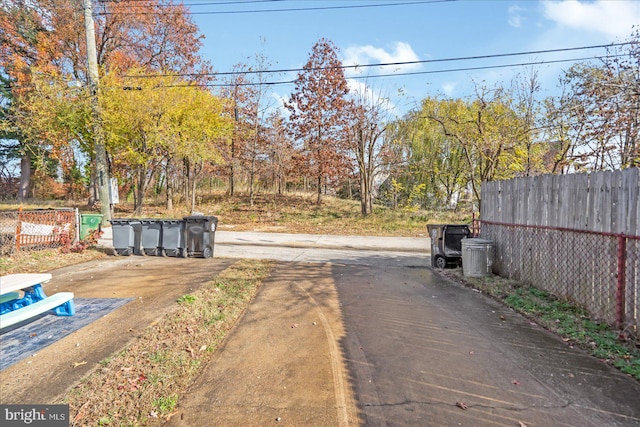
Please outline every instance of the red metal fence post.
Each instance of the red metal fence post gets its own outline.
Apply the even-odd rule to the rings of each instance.
[[[624,327],[625,317],[625,304],[626,282],[626,237],[623,235],[618,235],[617,260],[618,258],[617,269],[616,316],[617,326],[620,329]]]

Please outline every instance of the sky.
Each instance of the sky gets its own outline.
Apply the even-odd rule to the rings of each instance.
[[[305,64],[315,43],[322,37],[332,41],[339,50],[339,57],[344,65],[358,65],[418,61],[426,61],[602,45],[629,40],[634,24],[640,25],[640,0],[553,1],[416,0],[184,0],[204,37],[201,53],[219,73],[232,71],[234,64],[243,63],[256,67],[258,54],[264,57],[264,69],[299,69]],[[361,79],[349,81],[352,88],[367,86],[376,93],[391,98],[397,112],[401,114],[416,106],[427,96],[467,97],[472,95],[476,84],[494,85],[498,84],[508,85],[516,74],[527,75],[534,69],[538,74],[542,89],[539,96],[554,95],[561,69],[567,69],[573,62],[550,64],[548,61],[587,58],[602,55],[607,51],[602,48],[564,52],[438,62],[347,70],[347,77],[358,75]],[[445,70],[538,62],[548,62],[541,65],[476,70],[441,72]],[[295,85],[272,85],[273,98],[287,99]],[[267,81],[292,81],[296,73],[268,74]],[[381,74],[392,74],[392,77],[376,77]]]

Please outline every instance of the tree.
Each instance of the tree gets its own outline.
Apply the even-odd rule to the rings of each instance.
[[[26,144],[20,124],[15,115],[17,111],[15,104],[18,96],[26,92],[29,82],[28,76],[30,68],[37,65],[37,61],[42,54],[41,41],[47,38],[49,32],[42,11],[36,7],[28,7],[25,1],[17,0],[4,2],[0,8],[0,72],[3,82],[10,88],[7,92],[5,98],[7,104],[3,103],[4,115],[4,129],[3,136],[9,136],[18,143],[12,147],[12,151],[21,156],[21,173],[18,194],[18,200],[27,200],[31,176],[31,154],[34,150]],[[5,112],[12,106],[13,114],[9,115]]]
[[[285,105],[290,112],[289,127],[292,137],[301,143],[300,149],[307,173],[316,179],[317,189],[317,203],[321,205],[323,188],[330,182],[335,182],[338,177],[343,176],[348,168],[348,163],[343,131],[346,124],[344,110],[347,104],[346,97],[349,91],[342,66],[337,56],[337,48],[328,39],[320,39],[313,47],[309,59],[297,77],[293,94]]]
[[[386,123],[386,115],[389,110],[388,99],[375,93],[367,87],[355,93],[354,97],[347,110],[349,114],[350,122],[347,128],[348,135],[347,140],[348,146],[353,155],[358,168],[358,172],[361,213],[364,217],[373,212],[373,203],[374,181],[382,165],[381,158],[384,151]]]
[[[587,62],[575,64],[563,73],[560,79],[561,95],[546,100],[545,128],[555,156],[553,170],[595,171],[640,166],[640,29],[636,29],[627,44],[610,48],[599,63]]]
[[[224,115],[224,105],[221,99],[200,87],[188,84],[161,72],[157,77],[140,79],[135,76],[135,72],[131,70],[131,76],[124,78],[109,74],[103,89],[103,101],[104,126],[110,151],[114,153],[114,166],[121,169],[123,174],[133,173],[135,177],[134,205],[136,214],[140,215],[147,187],[160,169],[164,169],[167,182],[175,161],[181,161],[185,168],[186,185],[185,189],[194,210],[197,179],[207,161],[220,162],[222,147],[230,134],[231,122]]]
[[[432,195],[439,207],[456,205],[460,195],[466,188],[469,182],[469,166],[464,154],[463,148],[457,139],[445,133],[440,125],[429,118],[435,115],[444,102],[445,107],[450,101],[441,101],[432,98],[428,98],[422,101],[422,108],[419,112],[419,116],[414,119],[416,124],[409,140],[410,147],[409,164],[408,169],[414,181],[427,184],[425,190]],[[459,197],[454,201],[455,194]]]
[[[526,177],[540,174],[549,171],[543,161],[546,147],[541,141],[539,137],[540,131],[537,125],[540,116],[539,105],[536,95],[540,90],[540,86],[536,69],[531,69],[528,74],[521,74],[515,77],[512,83],[511,92],[511,98],[512,108],[515,112],[519,120],[516,123],[519,127],[516,134],[518,145],[514,148],[522,153],[518,156],[522,159],[522,169],[518,174]]]
[[[464,102],[460,100],[456,100],[440,103],[437,109],[428,117],[440,124],[445,135],[454,139],[459,143],[468,166],[469,178],[475,200],[479,207],[481,202],[480,187],[482,182],[500,178],[505,179],[513,177],[517,171],[522,170],[523,161],[522,157],[523,151],[519,149],[519,142],[518,135],[522,126],[516,113],[510,106],[510,102],[504,90],[500,87],[490,90],[485,87],[476,87],[476,98],[471,102]]]
[[[579,171],[589,163],[584,160],[589,157],[585,155],[588,150],[584,148],[588,123],[582,120],[576,120],[583,108],[579,101],[575,98],[565,79],[560,80],[561,95],[554,97],[548,97],[543,101],[544,113],[541,119],[543,132],[542,137],[546,142],[547,146],[543,160],[550,173],[563,174],[573,171]]]
[[[248,133],[248,125],[244,118],[248,112],[245,107],[249,95],[247,90],[250,86],[247,81],[246,74],[246,65],[237,63],[234,67],[234,73],[230,78],[223,90],[221,96],[231,101],[227,105],[229,110],[227,114],[234,119],[234,125],[228,148],[223,154],[227,166],[226,171],[228,175],[229,185],[229,195],[234,197],[236,185],[236,173],[240,158],[242,158]]]
[[[51,74],[57,73],[63,80],[83,84],[87,83],[86,51],[82,15],[76,0],[6,0],[0,7],[0,74],[11,87],[10,103],[26,104],[20,101],[33,87],[33,70]],[[210,66],[198,56],[201,38],[185,7],[165,0],[150,0],[143,3],[130,0],[115,2],[101,2],[96,14],[96,28],[99,66],[103,72],[113,68],[121,72],[135,65],[150,70],[177,73],[191,73],[193,81],[203,80],[198,71],[208,71]],[[22,177],[29,177],[28,165],[32,164],[26,156],[35,151],[26,146],[21,123],[14,123],[15,137],[19,145],[18,150],[24,155]],[[23,179],[22,188],[28,188],[28,181]]]
[[[260,172],[258,167],[261,162],[257,160],[267,157],[269,153],[268,142],[265,132],[267,125],[267,117],[273,106],[272,98],[268,96],[270,88],[265,84],[265,75],[263,71],[271,65],[263,54],[256,54],[254,67],[238,64],[235,68],[237,73],[223,94],[232,100],[229,106],[233,108],[233,114],[235,125],[232,137],[230,151],[227,155],[230,173],[230,195],[234,194],[234,180],[237,165],[241,165],[248,175],[250,206],[254,205],[256,178]]]
[[[51,174],[57,177],[57,169],[60,168],[66,181],[67,195],[74,193],[79,183],[78,171],[76,160],[76,149],[86,152],[88,139],[88,118],[89,106],[84,88],[74,87],[57,74],[50,74],[32,69],[33,74],[31,90],[12,102],[8,107],[0,126],[9,132],[19,133],[21,142],[19,146],[23,163],[21,168],[23,176],[31,174],[32,170],[39,172],[53,168]],[[25,199],[31,177],[20,180],[24,187],[19,197]]]
[[[221,163],[223,148],[231,135],[232,123],[230,119],[223,114],[225,108],[223,100],[200,88],[189,86],[179,91],[181,101],[170,110],[169,117],[169,133],[176,142],[175,153],[181,157],[185,164],[191,165],[190,174],[187,178],[191,183],[191,212],[195,211],[196,203],[196,192],[198,177],[206,162]]]
[[[270,161],[270,169],[272,173],[272,181],[275,195],[282,195],[286,187],[292,168],[292,158],[294,151],[293,143],[288,137],[286,132],[284,119],[277,110],[272,110],[267,119],[268,124],[265,130],[267,141],[267,145],[270,150],[268,157]]]

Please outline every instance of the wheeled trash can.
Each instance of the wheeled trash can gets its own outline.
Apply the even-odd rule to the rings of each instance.
[[[137,239],[135,228],[140,226],[139,220],[129,219],[111,219],[112,228],[114,252],[115,255],[129,256],[134,253],[139,254],[140,251],[139,246],[140,243],[139,234]]]
[[[144,255],[158,256],[162,254],[161,243],[162,224],[160,220],[150,219],[140,219],[141,229],[141,244]]]
[[[471,236],[471,232],[468,225],[464,224],[428,224],[427,227],[431,242],[431,265],[436,268],[443,269],[449,265],[453,265],[458,266],[462,264],[462,240]]]
[[[184,217],[184,224],[185,248],[188,256],[195,257],[209,258],[213,256],[215,233],[217,226],[218,218],[214,216],[196,215]]]
[[[162,228],[162,234],[161,243],[164,256],[179,257],[186,257],[186,253],[184,241],[184,228],[185,220],[170,219],[170,220],[161,220]]]

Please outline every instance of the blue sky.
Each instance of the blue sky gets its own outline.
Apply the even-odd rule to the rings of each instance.
[[[202,53],[218,72],[230,71],[236,63],[254,64],[257,53],[265,56],[271,69],[301,68],[307,60],[313,44],[323,37],[332,41],[340,50],[340,58],[345,65],[356,65],[466,57],[598,45],[624,41],[631,35],[633,24],[640,25],[640,0],[493,1],[479,0],[442,1],[394,0],[260,0],[256,1],[184,0],[205,38]],[[426,96],[444,95],[465,98],[473,93],[474,81],[492,85],[497,82],[508,85],[515,74],[525,72],[532,67],[521,67],[373,78],[378,73],[416,72],[598,56],[604,54],[604,48],[580,51],[414,65],[381,69],[377,67],[360,70],[370,76],[366,80],[352,81],[353,88],[366,84],[382,94],[392,98],[398,112],[403,112],[415,106]],[[560,71],[569,67],[570,63],[535,65],[542,85],[542,96],[554,94]],[[272,88],[274,98],[287,98],[294,85],[279,85]],[[293,80],[295,73],[284,75],[269,75],[267,81]],[[280,10],[276,12],[257,12],[263,10]],[[313,10],[281,10],[317,8]]]

